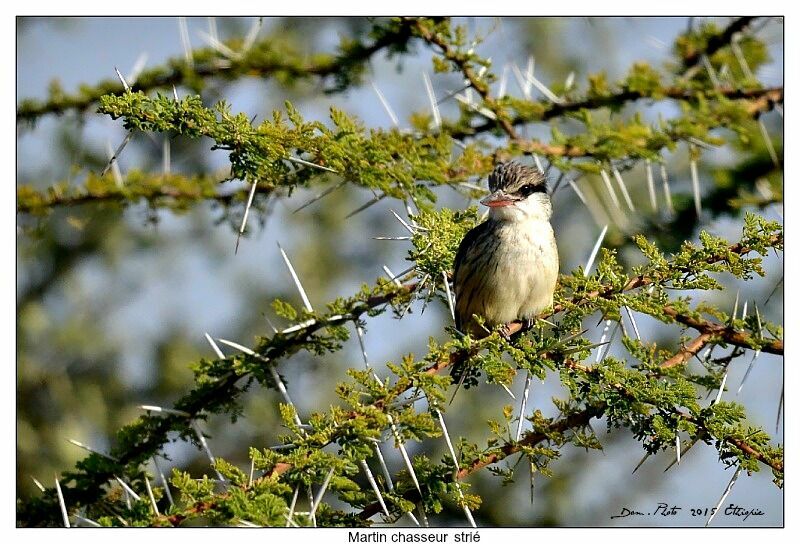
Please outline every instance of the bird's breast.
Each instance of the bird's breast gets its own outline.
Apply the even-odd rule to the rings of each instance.
[[[552,298],[558,272],[558,253],[552,229],[548,221],[527,221],[514,223],[499,223],[486,230],[484,241],[476,248],[477,258],[465,259],[464,270],[459,271],[456,288],[456,309],[466,322],[473,314],[481,315],[492,325],[532,317],[552,304]]]

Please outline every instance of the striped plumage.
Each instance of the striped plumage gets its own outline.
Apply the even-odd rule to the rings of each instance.
[[[518,319],[530,319],[551,305],[558,272],[558,253],[552,228],[549,222],[552,210],[544,178],[536,169],[512,162],[498,165],[489,177],[489,186],[493,193],[481,202],[490,207],[489,218],[468,232],[458,250],[454,265],[454,282],[456,325],[458,329],[478,337],[485,336],[487,332],[474,321],[473,314],[483,316],[487,329]]]

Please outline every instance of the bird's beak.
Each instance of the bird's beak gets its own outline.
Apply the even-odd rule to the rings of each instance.
[[[501,207],[513,205],[518,200],[501,190],[497,190],[480,201],[480,203],[490,208],[497,207]]]

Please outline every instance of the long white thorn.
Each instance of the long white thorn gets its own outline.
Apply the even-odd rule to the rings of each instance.
[[[118,461],[118,459],[114,457],[94,449],[76,440],[72,439],[67,440],[72,444],[92,453],[94,453],[112,461]]]
[[[575,78],[575,72],[571,71],[565,80],[564,87],[565,92],[571,90],[574,84]]]
[[[626,203],[630,211],[634,212],[635,210],[632,200],[629,194],[626,186],[619,170],[614,166],[612,166],[612,171],[616,181],[622,193]]]
[[[158,473],[163,487],[168,500],[171,506],[174,506],[174,501],[170,491],[168,482],[157,461],[156,456],[153,456],[153,463],[157,473]]]
[[[376,481],[366,461],[367,460],[360,460],[360,464],[367,478],[369,483],[372,488],[381,507],[384,513],[387,517],[390,515]]]
[[[454,479],[459,496],[463,500],[464,498],[462,490],[458,480],[459,462],[455,452],[442,412],[437,407],[436,411],[443,433],[449,451],[453,460],[454,466]],[[463,510],[472,528],[477,527],[471,512],[465,505]]]
[[[371,85],[378,98],[387,114],[395,127],[399,127],[399,122],[398,118],[383,94],[374,81],[371,81]]]
[[[567,181],[570,186],[584,205],[588,206],[588,203],[585,197],[573,179],[569,178],[568,177]]]
[[[663,189],[667,206],[668,212],[673,215],[675,212],[672,200],[671,191],[668,178],[666,167],[663,163],[660,166],[660,173],[662,181]]]
[[[334,473],[334,468],[331,468],[326,477],[314,500],[314,502],[310,512],[310,514],[313,518],[317,509],[326,491],[332,477]]]
[[[401,224],[411,235],[415,234],[416,232],[408,223],[393,210],[390,209],[389,211]]]
[[[537,169],[539,173],[544,174],[545,172],[541,161],[538,155],[537,154],[533,154],[534,161]]]
[[[608,229],[608,225],[605,225],[602,230],[596,241],[591,253],[590,254],[584,269],[584,277],[588,276],[601,246],[604,238]]]
[[[423,77],[426,90],[429,99],[431,110],[434,120],[434,124],[437,129],[441,127],[441,119],[432,84],[428,75],[426,71],[423,71]]]
[[[392,432],[395,438],[397,446],[400,450],[401,454],[414,484],[421,496],[422,494],[421,488],[414,469],[405,447],[400,436],[396,426],[394,423],[392,416],[387,414],[387,417],[391,427]]]
[[[281,334],[287,334],[295,332],[304,329],[313,325],[318,322],[314,319],[310,319],[305,321],[289,327],[280,331]]]
[[[216,17],[207,17],[208,29],[208,34],[215,40],[219,41],[219,37],[217,27],[216,21]]]
[[[290,155],[286,157],[286,160],[306,166],[324,171],[339,174],[335,169],[314,163],[301,158],[295,157]]]
[[[505,64],[502,72],[497,93],[497,98],[502,98],[506,95],[508,78],[509,70],[509,65]]]
[[[748,79],[755,79],[754,75],[750,68],[738,43],[741,37],[741,33],[737,33],[732,36],[732,39],[730,45],[743,73]]]
[[[292,519],[294,512],[297,500],[299,493],[299,485],[297,485],[294,490],[293,497],[290,504],[289,512],[287,516],[287,520],[286,527],[288,527],[293,523]]]
[[[517,84],[522,92],[525,99],[530,101],[530,84],[523,75],[520,70],[516,63],[512,63],[511,67]]]
[[[44,486],[39,480],[32,476],[31,477],[31,478],[34,483],[41,492],[45,492],[46,488]]]
[[[196,420],[192,420],[192,426],[198,439],[210,462],[213,468],[216,463],[215,458]],[[223,481],[227,481],[215,467],[214,470],[219,480],[225,482]]]
[[[383,199],[387,196],[386,193],[382,193],[382,194],[375,196],[364,204],[360,206],[346,215],[344,219],[348,219],[367,209]]]
[[[124,89],[127,93],[131,93],[131,89],[129,85],[121,73],[117,68],[118,67],[114,67],[115,72],[122,84]]]
[[[611,320],[606,320],[605,323],[604,328],[602,332],[601,337],[598,344],[602,346],[605,342],[609,328],[610,328]],[[595,362],[597,363],[601,360],[601,356],[602,348],[598,346],[598,350],[596,354],[596,358]]]
[[[453,97],[461,103],[466,105],[470,109],[491,120],[496,120],[497,118],[495,113],[488,109],[484,107],[479,106],[470,100],[467,96],[457,94]]]
[[[728,495],[731,491],[742,470],[741,466],[739,466],[728,484],[725,489],[716,506],[712,511],[711,515],[704,526],[708,527],[714,518],[717,513],[720,509],[720,507]]]
[[[370,367],[366,350],[363,335],[364,337],[364,332],[361,326],[356,322],[355,326],[360,347],[365,366],[368,370]]]
[[[164,136],[162,148],[162,168],[163,174],[168,175],[171,171],[171,142],[169,136]]]
[[[337,189],[345,185],[348,181],[344,180],[333,186],[326,189],[309,200],[294,210],[293,213],[296,213],[331,193]]]
[[[648,158],[646,161],[646,175],[648,190],[651,206],[653,211],[657,211],[657,201],[651,162]]]
[[[448,304],[451,315],[454,323],[455,321],[455,312],[453,303],[453,299],[449,285],[449,281],[447,275],[445,271],[442,271],[443,278],[443,282],[445,289]]]
[[[598,363],[600,360],[604,360],[610,350],[613,341],[615,337],[617,332],[621,327],[621,320],[615,322],[615,326],[611,333],[609,340],[601,348],[599,344],[598,354],[600,353],[600,349],[603,349],[603,353],[599,356]],[[607,320],[606,325],[606,333],[609,326],[610,326],[611,320]],[[600,344],[603,344],[604,339],[601,340]]]
[[[290,397],[288,391],[273,364],[269,364],[268,367],[274,381],[279,392],[282,396],[287,404],[293,407],[295,410],[294,416],[295,422],[298,426],[302,426],[302,422],[298,416],[296,406]],[[269,363],[269,359],[247,347],[232,341],[220,338],[217,340],[224,344],[239,350],[249,355],[257,358],[267,363]]]
[[[55,482],[56,489],[59,501],[59,504],[62,516],[63,522],[65,527],[69,528],[70,526],[69,518],[62,490],[57,476]]]
[[[391,474],[386,463],[381,451],[378,443],[374,443],[377,458],[381,467],[386,484],[390,491],[394,491],[394,486],[392,480]]]
[[[420,517],[422,521],[423,527],[428,528],[430,527],[429,522],[426,513],[424,509],[424,505],[422,501],[421,501],[417,504],[420,515]]]
[[[737,391],[737,395],[740,393],[752,370],[756,361],[760,354],[760,349],[757,349],[754,354],[752,359],[748,367]],[[762,324],[760,317],[760,313],[757,306],[754,304],[755,308],[757,323],[758,331],[758,335],[759,339],[763,338]]]
[[[116,164],[121,153],[125,147],[131,139],[133,135],[133,131],[129,131],[126,135],[121,144],[117,148],[109,159],[109,161],[102,171],[100,175],[103,176]],[[121,185],[119,178],[117,183]],[[115,177],[118,175],[115,171]],[[121,174],[119,176],[121,179]]]
[[[535,58],[533,55],[529,55],[527,61],[525,76],[525,82],[526,88],[524,91],[525,97],[530,97],[531,91],[531,86],[533,81],[535,70]]]
[[[690,172],[691,176],[693,193],[695,210],[698,218],[702,216],[702,204],[700,190],[698,169],[697,165],[697,161],[694,156],[696,147],[690,144]]]
[[[720,82],[714,69],[710,62],[709,57],[705,54],[701,54],[701,61],[709,76],[710,81],[715,89],[720,87]]]
[[[202,31],[197,31],[198,33],[208,45],[224,57],[230,60],[234,60],[240,57],[240,53],[234,51],[214,37]]]
[[[526,375],[525,385],[521,402],[519,415],[519,419],[516,433],[515,438],[516,441],[519,441],[521,437],[523,424],[525,419],[524,416],[527,402],[531,385],[532,375],[529,370]]]
[[[780,162],[778,156],[768,132],[766,126],[763,121],[763,119],[759,118],[758,123],[762,136],[771,159],[776,168],[780,168]]]
[[[244,212],[241,226],[237,235],[236,243],[235,248],[235,254],[238,253],[238,249],[241,237],[245,230],[248,217],[249,213],[256,191],[258,183],[256,179],[252,184],[247,203]]]
[[[637,340],[641,340],[641,338],[640,333],[632,312],[628,306],[624,307],[629,318],[632,324],[634,331]]]
[[[733,310],[730,317],[729,325],[731,325],[732,326],[738,312],[739,299],[740,295],[740,290],[737,289],[737,292],[734,304]]]
[[[632,471],[632,474],[636,472],[652,454],[648,451]]]
[[[281,253],[283,259],[301,296],[305,307],[308,312],[313,312],[313,309],[306,293],[286,253],[279,243],[278,245],[279,249]]]
[[[263,17],[258,17],[254,22],[245,38],[242,49],[242,53],[249,51],[255,42],[260,32],[263,25]]]
[[[74,514],[75,519],[80,522],[85,524],[91,527],[102,527],[100,524],[88,518],[81,516],[77,514]]]
[[[153,511],[156,516],[159,516],[160,514],[149,480],[149,479],[145,474],[145,482],[147,491],[151,504]]]
[[[676,458],[665,468],[663,472],[667,472],[669,470],[674,466],[679,463],[681,458],[686,455],[689,450],[697,443],[698,439],[696,438],[691,441],[683,448],[679,448],[679,452],[676,454]],[[678,440],[678,445],[680,445],[679,438]]]
[[[611,184],[610,179],[605,169],[601,169],[600,173],[603,181],[607,191],[613,203],[616,208],[621,209],[619,201],[615,193]]]
[[[385,265],[382,265],[383,270],[384,270],[392,282],[393,282],[399,287],[403,286],[402,285],[402,284],[398,278],[400,277],[396,275]]]
[[[219,359],[224,359],[225,355],[224,354],[216,343],[208,333],[206,331],[205,336],[205,337],[211,346],[213,350]]]
[[[118,161],[113,160],[114,156],[114,152],[111,146],[110,142],[106,141],[106,150],[108,159],[111,166],[111,171],[117,187],[122,188],[124,185],[124,180],[122,176]]]
[[[307,496],[309,504],[309,509],[313,505],[314,499],[311,485],[308,485],[307,490]],[[308,515],[310,516],[312,523],[312,527],[317,527],[317,523],[315,513],[309,511]]]
[[[716,404],[720,402],[722,395],[724,391],[726,382],[728,377],[728,369],[726,369],[721,382],[718,393],[713,404]]]
[[[562,104],[564,100],[551,91],[548,87],[536,78],[531,75],[526,77],[547,99],[554,103],[558,104]]]
[[[114,476],[115,479],[129,496],[136,501],[141,500],[141,497],[126,483],[120,478],[116,476]]]
[[[187,64],[190,68],[194,68],[191,46],[187,24],[185,17],[178,17],[179,31],[185,58]]]
[[[139,408],[144,410],[162,413],[184,417],[191,417],[191,414],[186,411],[168,408],[152,405],[140,405]]]

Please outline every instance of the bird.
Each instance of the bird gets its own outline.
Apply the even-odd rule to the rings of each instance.
[[[454,260],[453,284],[455,300],[455,323],[458,330],[475,338],[486,337],[496,326],[520,319],[529,323],[541,312],[552,305],[559,269],[559,256],[554,232],[550,222],[553,210],[544,175],[538,169],[513,161],[497,164],[488,177],[489,195],[479,202],[489,208],[488,218],[467,233],[460,244]],[[484,319],[483,327],[472,316],[477,315]]]

